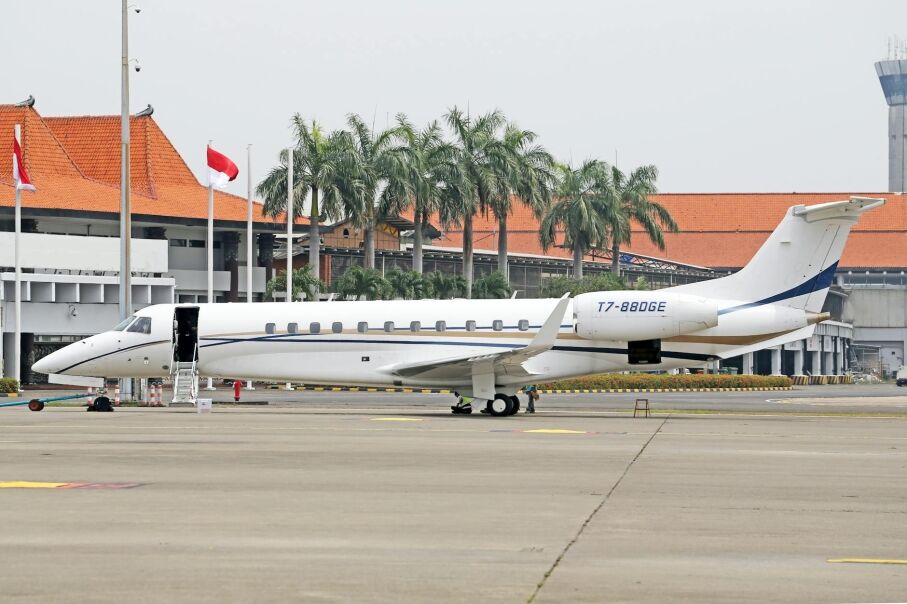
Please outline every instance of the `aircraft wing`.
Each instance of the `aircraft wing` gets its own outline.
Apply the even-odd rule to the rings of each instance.
[[[495,375],[500,374],[528,376],[534,375],[522,366],[525,361],[552,348],[556,340],[569,300],[569,294],[565,294],[557,303],[552,312],[527,346],[484,355],[474,354],[393,366],[388,369],[392,374],[412,379],[422,378],[435,380],[448,378],[453,379],[461,379],[465,376],[472,376],[474,395],[479,398],[492,399],[495,393]]]

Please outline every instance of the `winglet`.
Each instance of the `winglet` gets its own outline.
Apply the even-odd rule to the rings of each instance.
[[[542,349],[550,349],[555,343],[567,306],[570,301],[568,291],[559,301],[552,312],[526,348],[531,350]]]

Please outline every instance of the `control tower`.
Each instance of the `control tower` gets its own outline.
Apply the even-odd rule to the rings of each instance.
[[[875,63],[875,68],[887,102],[889,106],[889,124],[888,128],[889,142],[889,175],[888,192],[907,192],[907,57],[899,58],[897,52],[895,58]]]

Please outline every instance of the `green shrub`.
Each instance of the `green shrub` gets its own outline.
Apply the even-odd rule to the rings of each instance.
[[[562,389],[566,390],[581,389],[673,389],[706,388],[751,388],[790,387],[792,383],[788,377],[782,376],[704,374],[679,375],[635,373],[633,374],[604,374],[561,380],[538,385],[539,389]]]
[[[12,378],[0,378],[0,393],[17,393],[17,382]]]

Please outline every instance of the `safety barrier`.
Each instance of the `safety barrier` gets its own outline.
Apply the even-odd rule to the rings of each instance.
[[[386,388],[366,387],[317,386],[304,385],[294,384],[295,390],[303,390],[319,392],[364,392],[375,393],[379,392],[396,393],[444,394],[452,394],[454,390],[446,389],[430,389],[390,387]],[[265,387],[269,389],[281,390],[285,389],[285,384],[270,384]]]
[[[681,388],[647,389],[641,388],[631,389],[539,389],[539,393],[548,394],[608,393],[659,393],[682,392],[743,392],[766,391],[790,391],[791,387],[736,387],[734,388]]]

